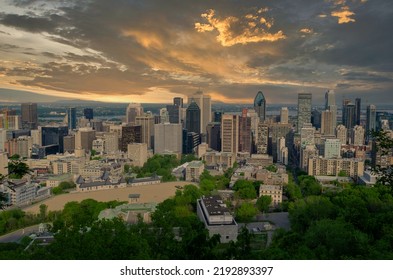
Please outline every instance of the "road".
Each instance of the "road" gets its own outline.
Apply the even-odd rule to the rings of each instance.
[[[5,235],[0,236],[0,243],[17,242],[23,237],[25,236],[29,236],[30,234],[38,232],[39,225],[35,225],[26,228],[17,230],[13,232],[9,233]]]

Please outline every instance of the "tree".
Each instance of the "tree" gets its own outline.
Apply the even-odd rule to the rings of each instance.
[[[6,175],[0,174],[0,184],[4,183],[7,179],[7,178],[12,179],[19,179],[30,172],[28,165],[20,160],[18,155],[14,155],[14,156],[9,159],[11,159],[9,163],[8,164],[8,173],[10,174]],[[0,209],[2,209],[5,207],[5,203],[7,200],[6,194],[2,192],[0,192]]]
[[[40,212],[40,218],[43,222],[44,221],[47,215],[47,211],[48,207],[46,204],[42,204],[39,206]]]
[[[389,157],[393,156],[393,137],[387,131],[383,130],[377,131],[371,131],[371,135],[373,139],[373,152],[375,156],[373,156],[372,169],[374,173],[378,175],[378,183],[385,185],[390,186],[391,191],[393,191],[393,165],[389,164],[383,165],[378,162],[378,158],[386,157],[388,162]]]
[[[250,222],[257,213],[257,209],[255,208],[253,204],[246,202],[244,203],[242,203],[240,207],[237,208],[235,212],[236,218],[237,219],[242,222]]]
[[[269,209],[270,203],[271,205],[272,200],[271,196],[267,196],[263,195],[260,197],[259,197],[256,203],[256,205],[259,211],[263,212],[267,212]]]
[[[233,187],[233,188],[236,192],[235,195],[242,199],[255,199],[257,195],[255,188],[252,182],[242,179],[238,179],[240,180],[237,180]]]

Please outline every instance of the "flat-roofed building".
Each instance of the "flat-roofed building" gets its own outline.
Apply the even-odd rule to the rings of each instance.
[[[197,200],[197,214],[199,218],[205,225],[209,232],[209,235],[212,236],[219,233],[221,243],[227,243],[231,241],[236,241],[238,234],[238,225],[226,206],[222,199],[218,196],[211,196],[207,197],[203,197]]]
[[[186,181],[199,182],[199,178],[202,173],[204,170],[204,165],[202,161],[193,161],[189,163],[186,168]]]
[[[280,185],[273,185],[261,184],[259,190],[260,197],[261,196],[270,196],[272,199],[271,206],[275,207],[282,203],[283,187]]]

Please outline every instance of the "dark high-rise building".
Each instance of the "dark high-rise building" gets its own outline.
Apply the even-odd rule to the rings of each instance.
[[[57,152],[62,153],[64,153],[64,136],[68,135],[68,127],[66,126],[45,126],[41,128],[42,136],[42,146],[58,145],[58,147]]]
[[[188,107],[186,111],[186,128],[188,132],[194,132],[200,134],[198,133],[201,133],[200,127],[201,128],[200,122],[201,118],[200,116],[201,112],[199,107],[196,102],[192,101]]]
[[[311,122],[314,127],[318,129],[321,128],[321,121],[322,117],[321,114],[322,114],[318,109],[314,109],[313,111],[312,109],[311,118]]]
[[[247,109],[242,109],[242,114],[239,118],[239,147],[238,151],[241,152],[251,153],[251,117],[247,117]]]
[[[262,91],[258,91],[258,92],[254,100],[254,108],[260,120],[263,121],[266,119],[266,101]]]
[[[311,123],[311,119],[312,99],[312,94],[310,93],[299,93],[298,96],[298,114],[297,127],[297,131],[300,132],[302,127],[306,123]]]
[[[120,146],[121,151],[127,152],[128,146],[128,144],[133,143],[142,143],[142,126],[140,125],[133,125],[129,124],[122,127],[121,147]]]
[[[38,125],[37,105],[36,103],[22,103],[21,106],[21,116],[22,128],[25,129],[37,129]]]
[[[366,122],[366,135],[368,135],[369,135],[369,132],[373,130],[376,130],[376,106],[372,104],[368,106],[367,105]],[[370,138],[367,136],[367,140],[368,139]]]
[[[361,100],[360,98],[356,98],[355,101],[355,125],[360,125],[361,111]]]
[[[74,107],[69,107],[71,108],[67,108],[67,113],[68,127],[70,130],[75,129],[76,129],[77,120],[76,115],[76,108]]]
[[[187,132],[187,130],[185,129],[183,129],[183,145],[182,149],[183,149],[182,153],[185,154],[190,154],[194,153],[195,149],[201,142],[201,135],[197,133],[193,132]]]
[[[175,104],[176,105],[166,105],[166,107],[169,117],[169,122],[172,123],[181,123],[180,118],[180,108],[179,106]]]
[[[215,111],[213,117],[213,122],[217,122],[221,123],[222,117],[223,112],[221,111]]]
[[[173,100],[173,105],[177,105],[179,108],[183,108],[183,98],[179,97],[175,97]]]
[[[83,113],[85,118],[89,120],[92,120],[94,117],[93,109],[91,108],[84,108]]]
[[[221,151],[221,122],[212,122],[214,123],[209,123],[207,127],[207,143],[209,147],[210,148],[216,151]]]
[[[348,130],[349,132],[355,126],[356,122],[355,118],[356,116],[356,107],[355,105],[351,103],[347,103],[347,104],[343,106],[343,124]]]

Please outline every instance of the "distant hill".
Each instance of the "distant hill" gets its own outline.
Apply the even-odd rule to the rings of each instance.
[[[38,94],[33,92],[25,91],[0,88],[0,102],[3,103],[19,103],[24,102],[45,103],[51,103],[61,101],[70,100],[69,98],[61,97],[49,96],[51,95]]]

